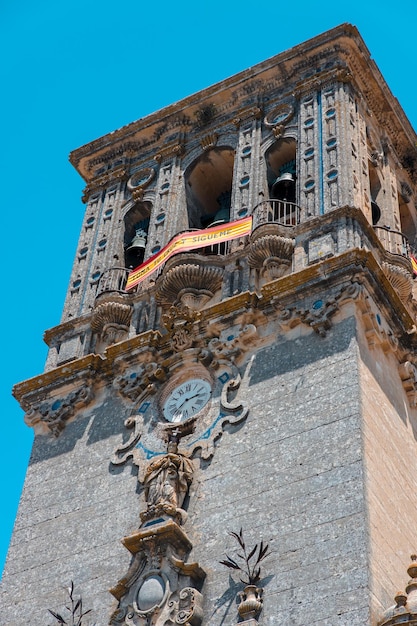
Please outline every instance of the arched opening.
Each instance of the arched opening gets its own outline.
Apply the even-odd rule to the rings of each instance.
[[[415,255],[417,252],[417,233],[416,224],[413,218],[413,213],[410,209],[409,205],[410,199],[399,192],[398,196],[401,231],[406,238]]]
[[[267,166],[267,179],[270,199],[278,200],[295,203],[296,201],[296,180],[297,176],[296,167],[296,141],[293,139],[287,139],[281,138],[274,143],[268,150],[265,155]]]
[[[370,188],[371,204],[372,222],[373,227],[377,225],[382,215],[381,205],[383,194],[381,182],[376,168],[370,160],[368,163],[369,178]]]
[[[234,161],[234,150],[228,147],[213,149],[201,155],[188,169],[185,175],[187,207],[189,227],[199,229],[206,228],[216,223],[226,222],[230,221],[230,211]]]
[[[152,204],[149,202],[139,202],[133,206],[124,217],[124,245],[125,267],[132,269],[138,266],[144,261]]]

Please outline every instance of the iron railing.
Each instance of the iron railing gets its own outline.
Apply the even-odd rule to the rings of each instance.
[[[301,215],[301,210],[299,206],[292,202],[282,200],[270,199],[271,200],[263,201],[256,206],[253,212],[254,222],[253,226],[254,228],[264,223],[277,223],[286,226],[295,226],[300,223]]]
[[[124,290],[130,270],[126,268],[118,267],[113,267],[105,270],[99,278],[96,297],[97,297],[105,292],[115,292],[124,293]]]
[[[385,249],[392,254],[409,257],[409,246],[408,241],[404,234],[399,231],[393,230],[387,227],[374,226],[374,230],[378,238]]]

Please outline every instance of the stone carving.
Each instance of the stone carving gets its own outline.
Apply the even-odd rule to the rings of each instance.
[[[172,347],[177,353],[193,346],[197,339],[194,327],[194,323],[199,321],[201,316],[198,312],[184,305],[171,306],[167,313],[162,315],[162,321],[168,333]]]
[[[361,297],[358,301],[359,308],[361,312],[365,330],[365,335],[369,348],[373,350],[376,346],[380,346],[384,352],[394,351],[397,352],[399,344],[398,340],[394,335],[391,329],[387,324],[386,321],[370,298]],[[400,357],[398,354],[398,359],[402,360],[404,356]]]
[[[85,384],[81,388],[72,391],[64,398],[56,398],[33,405],[30,410],[26,413],[24,418],[27,425],[31,427],[35,427],[39,424],[43,425],[57,438],[64,428],[66,423],[78,410],[87,406],[92,400],[94,396],[92,388],[89,384]]]
[[[208,302],[221,287],[223,274],[223,269],[212,266],[194,263],[182,263],[173,267],[163,274],[157,289],[156,297],[159,302],[163,304],[176,304],[181,303],[189,308],[193,310],[199,310]]]
[[[341,302],[356,298],[360,292],[361,286],[354,282],[341,288],[334,296],[324,301],[320,299],[315,300],[309,308],[303,309],[289,306],[280,312],[280,322],[283,329],[287,330],[296,326],[301,322],[309,326],[318,334],[322,337],[325,337],[332,326],[331,319],[339,309]],[[272,302],[276,305],[279,303],[279,299],[275,297]]]
[[[200,626],[203,617],[201,587],[206,574],[197,563],[186,563],[185,559],[193,547],[187,536],[174,521],[169,520],[162,523],[142,528],[124,539],[123,544],[134,556],[128,572],[110,592],[120,603],[109,622],[111,626],[174,626],[178,625],[193,626]]]
[[[155,154],[154,159],[159,163],[165,159],[176,156],[182,155],[184,151],[184,147],[182,143],[176,143],[172,144],[168,144],[163,147]]]
[[[235,425],[242,423],[247,417],[249,413],[249,409],[246,403],[241,400],[241,392],[248,389],[249,381],[249,376],[251,367],[253,360],[253,356],[247,367],[242,380],[239,373],[238,373],[224,384],[221,392],[220,403],[220,410],[215,407],[196,428],[194,435],[194,439],[188,442],[187,446],[191,455],[199,451],[201,458],[205,460],[211,459],[215,451],[215,443],[222,435],[226,424]],[[233,401],[229,398],[233,395]]]
[[[241,527],[239,533],[234,532],[228,533],[237,540],[239,547],[239,553],[233,558],[227,555],[220,563],[236,573],[237,571],[245,577],[239,579],[245,585],[243,590],[238,593],[239,600],[238,607],[238,612],[245,624],[253,622],[253,626],[257,626],[258,623],[255,618],[257,618],[262,609],[263,597],[263,589],[258,587],[257,584],[260,580],[261,570],[261,562],[270,555],[269,546],[262,541],[251,549],[247,549],[243,536],[243,531]]]
[[[141,393],[146,389],[152,390],[152,384],[158,381],[164,381],[166,378],[166,372],[160,365],[154,362],[153,362],[140,365],[136,371],[129,371],[122,375],[117,376],[114,380],[113,384],[116,389],[124,396],[135,402]]]
[[[181,524],[186,520],[186,513],[181,507],[193,478],[194,467],[192,461],[184,454],[178,451],[178,442],[172,439],[168,444],[167,454],[154,460],[147,466],[143,481],[147,506],[146,512],[141,513],[140,519],[144,522],[164,516],[168,516]]]
[[[410,578],[406,588],[406,592],[401,591],[397,592],[394,599],[396,603],[384,612],[382,617],[378,622],[378,626],[393,626],[397,624],[410,624],[410,626],[414,623],[417,610],[417,557],[414,553],[411,557],[412,561],[407,570],[407,573]]]
[[[407,269],[397,264],[389,263],[384,261],[381,265],[388,279],[396,291],[403,302],[407,302],[410,298],[412,291],[413,283],[412,272],[411,268]]]
[[[208,346],[209,351],[212,353],[213,359],[211,366],[214,370],[218,367],[220,363],[226,360],[233,363],[253,346],[259,338],[256,326],[250,323],[241,326],[230,338],[225,338],[215,337],[210,340]]]
[[[109,185],[109,183],[115,183],[120,180],[126,180],[128,176],[128,171],[125,165],[120,166],[115,168],[102,174],[97,176],[93,179],[89,181],[88,185],[84,188],[83,192],[82,201],[84,202],[88,202],[88,199],[91,194]]]
[[[257,106],[242,108],[232,120],[232,122],[237,128],[245,121],[252,119],[260,119],[262,115],[262,109]]]
[[[417,368],[414,364],[409,361],[405,361],[399,365],[399,372],[403,387],[409,401],[410,406],[414,408],[417,406]]]
[[[129,329],[130,320],[132,315],[132,305],[124,304],[120,302],[112,301],[108,301],[100,304],[94,309],[91,322],[91,329],[98,334],[101,342],[104,346],[108,346],[125,339]]]
[[[218,135],[215,133],[211,133],[201,138],[203,139],[200,140],[200,144],[203,150],[207,151],[215,147],[217,143],[218,139]]]
[[[262,609],[263,597],[262,599],[263,590],[255,585],[247,585],[243,591],[239,592],[240,601],[238,605],[238,613],[243,620],[254,620],[258,616]]]
[[[294,247],[294,239],[273,234],[267,234],[257,239],[251,243],[248,255],[248,262],[251,267],[261,269],[262,274],[266,276],[269,280],[273,280],[282,276],[290,269],[291,265]]]

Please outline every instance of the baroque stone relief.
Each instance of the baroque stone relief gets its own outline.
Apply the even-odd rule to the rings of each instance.
[[[187,263],[183,262],[178,264],[164,272],[157,286],[156,299],[162,304],[181,304],[193,310],[198,310],[205,306],[214,295],[222,287],[223,272],[222,268],[211,266],[201,263]]]
[[[408,360],[399,365],[399,372],[403,387],[409,401],[410,406],[414,409],[417,405],[417,368],[415,364]]]
[[[138,468],[138,478],[144,499],[138,530],[123,539],[123,544],[134,555],[128,572],[111,591],[120,602],[110,621],[110,625],[139,626],[173,626],[180,624],[199,626],[202,622],[202,597],[200,592],[205,574],[198,564],[185,562],[193,546],[182,528],[187,518],[184,504],[195,474],[197,457],[208,461],[214,454],[216,441],[222,434],[226,424],[237,424],[246,419],[249,410],[242,397],[249,384],[250,363],[246,368],[242,378],[234,362],[235,358],[250,348],[256,336],[256,326],[248,324],[239,326],[226,338],[221,334],[206,341],[205,347],[198,338],[197,327],[201,317],[189,309],[174,307],[165,314],[163,322],[167,332],[161,339],[170,356],[156,349],[153,354],[154,360],[131,366],[115,379],[115,385],[123,396],[135,404],[124,426],[132,432],[127,441],[117,447],[111,460],[113,465],[123,465],[130,461]],[[185,405],[195,409],[190,418],[184,419],[180,408]],[[165,412],[177,395],[180,404],[170,413]],[[205,390],[206,397],[198,403],[199,384]],[[142,358],[151,358],[150,352]]]
[[[144,527],[123,540],[123,543],[133,556],[131,564],[127,573],[110,592],[119,601],[119,605],[112,615],[109,624],[113,626],[121,625],[130,626],[174,626],[180,624],[188,624],[192,626],[199,626],[202,622],[202,596],[199,590],[204,582],[205,572],[194,562],[186,563],[186,558],[193,547],[187,536],[174,521],[167,522],[149,527]]]
[[[114,301],[107,301],[99,304],[93,311],[91,322],[91,328],[98,336],[98,345],[95,351],[102,351],[108,346],[123,340],[127,338],[133,308],[131,304],[126,304],[122,302]]]
[[[130,459],[139,467],[139,480],[143,482],[142,471],[148,461],[163,454],[167,442],[174,432],[181,442],[181,446],[189,457],[195,456],[198,452],[203,459],[210,459],[214,453],[214,443],[221,435],[226,424],[237,424],[247,418],[248,408],[241,398],[242,393],[249,385],[250,362],[242,378],[236,367],[230,364],[226,367],[226,359],[216,359],[214,364],[217,369],[215,378],[211,372],[196,362],[190,362],[189,367],[184,369],[182,380],[192,376],[197,376],[212,380],[213,387],[211,399],[206,408],[190,420],[172,424],[162,420],[160,399],[161,393],[157,393],[160,384],[153,386],[149,384],[137,399],[136,406],[131,415],[125,422],[126,429],[132,431],[128,441],[117,447],[112,459],[113,465],[122,465]]]
[[[82,408],[88,406],[94,398],[94,394],[92,386],[88,381],[79,388],[73,390],[63,397],[56,397],[34,403],[25,415],[24,420],[27,425],[36,429],[47,430],[56,437],[60,435],[68,420],[72,417]]]
[[[341,304],[353,299],[357,298],[362,288],[360,284],[355,281],[344,286],[334,293],[333,297],[329,297],[325,300],[317,298],[308,306],[304,308],[293,306],[289,306],[284,308],[280,308],[279,297],[274,297],[272,302],[279,309],[279,321],[281,326],[284,331],[292,328],[302,323],[307,325],[322,337],[325,337],[332,326],[332,318],[339,310]]]

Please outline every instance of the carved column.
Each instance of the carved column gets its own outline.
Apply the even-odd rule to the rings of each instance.
[[[320,214],[320,204],[321,200],[320,185],[321,145],[319,141],[320,135],[319,107],[316,95],[314,91],[301,94],[300,101],[299,134],[300,140],[297,158],[298,158],[297,170],[299,174],[300,198],[300,204],[303,208],[303,215],[306,218]]]
[[[150,243],[150,255],[167,244],[171,237],[182,230],[186,229],[188,225],[185,197],[182,190],[183,182],[181,167],[182,144],[178,142],[163,147],[154,157],[159,166],[156,191],[152,219],[149,228],[148,239]],[[169,215],[171,219],[165,219]]]
[[[259,202],[258,192],[259,188],[259,163],[261,136],[261,113],[260,108],[255,108],[242,112],[241,116],[235,118],[234,123],[239,129],[239,137],[234,169],[234,179],[231,205],[234,212],[230,219],[236,220],[250,213],[251,209]]]

